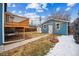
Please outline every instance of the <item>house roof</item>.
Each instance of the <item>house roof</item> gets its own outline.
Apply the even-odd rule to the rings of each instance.
[[[52,18],[48,19],[48,20],[44,22],[37,26],[40,26],[47,22],[51,20],[63,22],[70,22],[67,20],[55,19]]]
[[[29,20],[29,18],[17,15],[10,12],[5,12],[5,14],[10,16],[14,18],[14,16],[17,18],[19,18],[19,21],[16,19],[15,22],[19,22],[26,20]]]
[[[14,16],[26,19],[30,19],[29,18],[21,16],[20,15],[14,14],[10,12],[5,12],[5,14],[12,16],[10,17],[14,17]]]

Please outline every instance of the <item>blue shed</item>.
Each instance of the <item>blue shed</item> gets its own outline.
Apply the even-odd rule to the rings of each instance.
[[[3,42],[2,37],[2,3],[0,3],[0,46]]]
[[[37,31],[41,33],[43,33],[56,34],[67,35],[68,33],[68,25],[69,21],[65,20],[57,19],[52,19],[54,18],[50,19],[46,21],[37,27]]]

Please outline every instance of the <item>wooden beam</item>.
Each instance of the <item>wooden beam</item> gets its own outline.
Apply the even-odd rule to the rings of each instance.
[[[25,39],[25,26],[23,29],[23,39]]]

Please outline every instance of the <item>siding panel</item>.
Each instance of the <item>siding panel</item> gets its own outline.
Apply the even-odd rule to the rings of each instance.
[[[46,22],[45,26],[46,24],[46,28],[43,27],[44,23],[41,27],[43,29],[41,29],[43,33],[48,33],[48,24]]]
[[[0,46],[2,43],[2,4],[0,2]]]
[[[41,26],[43,34],[44,33],[48,33],[49,29],[48,26],[51,25],[53,26],[53,33],[51,34],[55,33],[53,34],[60,34],[67,35],[68,33],[67,28],[68,30],[68,25],[67,27],[68,23],[66,22],[61,22],[60,28],[61,29],[57,31],[55,27],[55,22],[56,22],[58,21],[51,20],[45,23]],[[43,27],[44,24],[48,25],[47,26],[47,28],[45,30]]]
[[[67,35],[67,27],[68,29],[67,24],[66,22],[62,22],[60,28],[60,30],[56,31],[55,29],[54,33],[57,34],[62,34]]]

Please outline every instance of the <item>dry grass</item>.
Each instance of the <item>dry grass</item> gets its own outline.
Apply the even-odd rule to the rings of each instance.
[[[30,37],[34,38],[32,37],[36,37],[44,35],[44,33],[39,33],[35,31],[36,32],[27,32],[26,33],[25,32],[26,36]]]
[[[32,38],[44,35],[44,33],[39,33],[35,31],[33,32],[24,32],[26,33],[22,32],[18,33],[21,35],[22,34],[23,35],[24,33],[26,37],[28,37]]]
[[[7,42],[8,41],[13,41],[18,40],[22,39],[20,40],[24,39],[28,39],[40,36],[45,35],[42,33],[38,33],[34,31],[35,32],[24,32],[26,33],[22,32],[19,32],[18,35],[13,36],[9,36],[5,37],[5,41]],[[24,36],[25,33],[25,38]]]
[[[42,38],[38,40],[27,44],[16,48],[2,53],[0,53],[0,55],[5,56],[41,56],[46,55],[50,48],[54,46],[52,44],[54,43],[52,43],[47,39],[52,38],[52,35],[47,36],[49,37]]]

